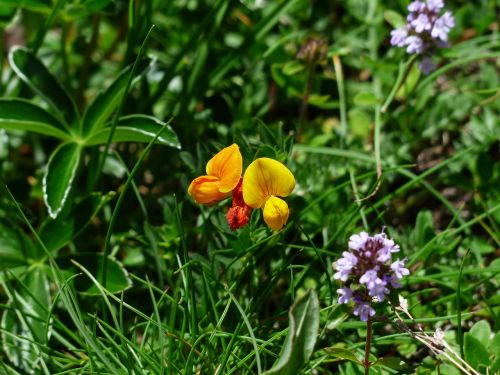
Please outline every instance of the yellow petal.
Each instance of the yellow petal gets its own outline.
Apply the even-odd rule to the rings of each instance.
[[[243,196],[246,204],[253,208],[258,208],[262,207],[268,198],[272,196],[279,196],[284,197],[289,195],[295,187],[295,180],[293,175],[285,165],[273,159],[267,158],[258,158],[249,165],[243,177]]]
[[[230,194],[229,192],[225,193],[220,192],[220,182],[219,178],[212,176],[202,176],[198,177],[192,181],[188,189],[188,193],[198,204],[202,204],[209,205],[221,200],[229,196]]]
[[[266,223],[272,230],[277,231],[281,229],[286,223],[288,219],[289,215],[289,210],[286,202],[279,198],[275,197],[270,197],[266,202],[263,209],[263,213],[264,219]]]
[[[234,144],[223,149],[207,162],[206,171],[207,175],[218,177],[220,180],[219,192],[226,193],[232,191],[236,186],[240,179],[243,167],[242,162],[242,157],[237,144]]]

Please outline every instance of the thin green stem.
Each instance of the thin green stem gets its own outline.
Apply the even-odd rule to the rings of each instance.
[[[341,135],[340,139],[341,149],[345,144],[345,139],[347,135],[348,127],[347,114],[347,110],[345,92],[344,80],[342,66],[340,58],[338,54],[337,54],[332,57],[335,72],[338,91],[339,98],[340,114],[340,131]]]
[[[163,126],[155,135],[155,137],[151,140],[134,166],[127,179],[116,204],[113,213],[111,217],[106,236],[104,244],[103,254],[102,273],[102,284],[103,288],[106,288],[107,278],[107,261],[110,249],[110,242],[114,227],[117,217],[126,195],[126,193],[131,185],[133,179],[152,147],[163,131],[167,126]]]
[[[367,325],[367,331],[365,347],[364,361],[363,364],[365,368],[365,375],[369,375],[371,363],[369,359],[370,355],[372,339],[372,318],[368,316]]]
[[[471,249],[468,249],[465,254],[462,260],[457,278],[456,297],[457,324],[457,342],[460,348],[460,355],[463,360],[465,358],[464,351],[463,333],[461,323],[461,280],[463,271],[465,264],[466,259]]]
[[[152,25],[149,30],[141,46],[140,50],[132,68],[131,72],[125,89],[118,109],[114,117],[111,127],[110,132],[101,157],[99,161],[98,167],[93,178],[94,178],[94,182],[92,186],[95,187],[100,178],[105,161],[107,157],[109,148],[111,143],[117,126],[118,120],[120,116],[123,111],[128,93],[130,89],[133,78],[135,76],[139,63],[143,56],[145,51],[146,45],[150,37],[151,33],[155,26],[156,25]]]
[[[400,65],[399,70],[398,76],[394,85],[392,89],[384,103],[381,109],[381,113],[385,113],[392,102],[399,89],[403,85],[407,78],[416,59],[417,55],[413,55],[406,63]]]
[[[55,5],[52,10],[44,25],[39,29],[31,46],[32,51],[36,54],[38,50],[41,46],[47,32],[51,26],[59,10],[63,7],[67,0],[59,0]]]

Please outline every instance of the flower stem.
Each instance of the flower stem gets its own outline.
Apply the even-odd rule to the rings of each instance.
[[[365,375],[369,375],[370,368],[371,364],[369,360],[371,346],[372,336],[372,319],[369,315],[367,322],[367,331],[365,349],[365,356],[363,366],[364,364],[365,370]]]

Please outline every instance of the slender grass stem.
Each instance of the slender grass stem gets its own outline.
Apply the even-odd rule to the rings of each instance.
[[[135,75],[140,61],[145,52],[146,46],[152,31],[156,25],[152,25],[149,30],[142,44],[137,57],[132,68],[127,84],[125,89],[118,109],[114,116],[109,135],[107,140],[101,157],[96,171],[94,177],[94,182],[91,186],[95,187],[100,178],[105,161],[108,155],[108,151],[110,147],[117,126],[118,120],[120,116],[123,111],[128,93],[130,89],[133,79]]]
[[[372,325],[372,318],[368,316],[367,325],[367,330],[365,347],[364,360],[363,364],[365,368],[365,375],[369,375],[370,371],[371,363],[369,358],[371,349],[372,337],[373,330]]]
[[[106,236],[104,244],[103,254],[102,273],[102,284],[103,288],[106,288],[107,280],[107,261],[110,250],[110,242],[116,220],[121,207],[125,198],[127,192],[132,183],[132,181],[147,155],[156,141],[160,136],[163,131],[166,127],[165,125],[156,133],[154,138],[151,140],[134,166],[128,177],[122,190],[120,194],[111,217]]]

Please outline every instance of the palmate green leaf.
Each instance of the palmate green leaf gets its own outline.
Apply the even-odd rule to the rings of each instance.
[[[109,87],[105,90],[98,94],[94,101],[90,104],[85,113],[83,119],[83,132],[85,135],[89,135],[105,126],[110,115],[115,111],[123,97],[132,68],[132,65],[123,70]],[[132,81],[132,85],[144,74],[151,65],[152,61],[148,59],[140,63],[136,72],[137,76]]]
[[[168,124],[160,121],[154,117],[143,115],[132,115],[123,117],[118,120],[117,126],[113,135],[113,142],[149,142],[154,139],[161,127],[167,127],[161,134],[161,136],[157,139],[157,143],[180,149],[181,147],[177,135]],[[110,126],[98,131],[85,142],[86,145],[106,144],[111,130]]]
[[[46,248],[51,252],[55,252],[67,244],[82,232],[92,219],[106,203],[110,201],[114,195],[114,191],[104,196],[96,193],[89,196],[83,199],[73,207],[71,211],[65,216],[63,212],[54,220],[48,219],[43,223],[39,231],[39,235]]]
[[[34,54],[24,47],[15,46],[9,54],[9,62],[16,75],[29,86],[39,95],[47,101],[57,113],[61,114],[61,118],[65,121],[68,130],[78,124],[78,113],[75,104],[67,92],[57,79]]]
[[[307,293],[295,301],[289,312],[289,329],[285,345],[278,360],[271,370],[266,371],[263,375],[296,375],[312,354],[318,333],[319,325],[319,302],[316,293],[311,288]]]
[[[83,253],[79,254],[70,254],[58,258],[57,261],[61,268],[69,276],[76,274],[80,274],[81,270],[72,263],[72,260],[77,262],[92,274],[96,280],[102,280],[102,269],[103,255],[99,253]],[[110,292],[115,294],[123,291],[131,287],[132,283],[126,270],[115,258],[108,257],[107,266],[107,278],[106,289]],[[83,294],[96,296],[101,294],[95,284],[86,275],[82,275],[74,279],[74,284],[77,291]]]
[[[44,200],[50,216],[55,219],[63,208],[66,203],[79,163],[81,151],[81,145],[74,143],[64,143],[58,147],[50,157],[45,175],[43,179],[43,188]]]
[[[72,137],[66,132],[66,128],[56,118],[46,111],[28,101],[20,99],[0,99],[0,127],[9,130],[21,130],[33,132],[54,137],[66,141]]]

